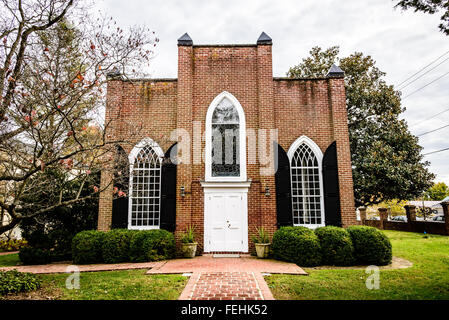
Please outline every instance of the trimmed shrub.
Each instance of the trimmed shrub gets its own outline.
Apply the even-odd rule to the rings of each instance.
[[[344,229],[339,227],[331,226],[325,226],[327,227],[316,228],[315,233],[318,237],[320,241],[322,260],[323,264],[329,265],[342,266],[346,266],[351,265],[355,262],[354,253],[354,249],[351,238],[348,232]]]
[[[72,245],[73,264],[103,263],[138,262],[156,261],[173,258],[175,253],[175,242],[174,235],[168,231],[159,229],[139,231],[138,230],[116,229],[107,232],[95,231],[83,231],[79,233],[73,238]]]
[[[78,264],[83,264],[96,263],[103,262],[102,255],[102,248],[106,233],[101,231],[91,230],[89,231],[83,231],[77,234],[73,237],[72,244],[72,255],[73,263]]]
[[[352,226],[347,228],[347,230],[351,237],[355,252],[355,256],[358,262],[363,264],[378,265],[388,265],[392,259],[392,246],[387,236],[382,232],[374,227],[362,226]]]
[[[272,241],[272,254],[275,259],[293,262],[300,266],[308,267],[320,265],[321,261],[321,250],[318,237],[312,230],[305,227],[292,227],[282,227],[274,233]]]
[[[29,247],[22,247],[19,252],[19,258],[23,264],[28,265],[32,265],[47,264],[51,262],[51,252],[48,250],[39,248]]]
[[[38,289],[41,285],[41,280],[36,275],[29,273],[22,273],[15,270],[8,271],[0,271],[0,294],[3,295],[10,293],[15,293],[29,291]]]
[[[105,234],[104,240],[101,248],[102,252],[103,262],[108,263],[113,263],[126,262],[130,261],[129,254],[131,238],[132,238],[133,234],[140,232],[135,230],[119,229],[115,229],[110,231]]]
[[[74,234],[69,234],[63,230],[53,230],[48,236],[52,243],[51,251],[52,255],[52,262],[57,261],[62,261],[71,260],[72,256],[71,250],[71,246]]]
[[[130,260],[134,262],[142,262],[163,260],[173,258],[175,253],[175,240],[173,234],[165,230],[157,229],[153,230],[138,231],[134,234],[131,239],[129,251]]]

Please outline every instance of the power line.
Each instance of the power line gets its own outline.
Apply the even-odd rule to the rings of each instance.
[[[417,137],[421,136],[437,131],[438,131],[447,127],[449,127],[449,124],[446,125],[433,130],[422,133],[416,136],[419,136]]]
[[[425,69],[437,61],[444,56],[449,53],[449,51],[446,52],[434,60],[424,67],[422,68],[412,75],[397,85],[398,87],[400,86],[416,75],[418,74]]]
[[[441,152],[449,150],[449,146],[448,148],[446,148],[438,150],[423,154],[423,156],[429,155],[432,154]]]
[[[449,71],[445,73],[439,77],[430,82],[414,91],[403,98],[401,99],[403,100],[412,95],[423,89],[433,83],[439,80],[445,76],[449,74]]]
[[[430,117],[416,123],[409,125],[412,127],[416,126],[423,123],[436,117],[448,111],[449,111],[449,107],[448,109],[446,109]]]
[[[445,62],[449,60],[449,57],[448,57],[438,64],[424,73],[419,76],[412,81],[406,84],[397,90],[402,90],[407,87],[411,84],[423,77],[425,75],[432,71]]]

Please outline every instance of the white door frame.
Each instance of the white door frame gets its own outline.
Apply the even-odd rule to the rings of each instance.
[[[248,252],[248,201],[247,196],[251,181],[246,181],[244,182],[201,182],[204,192],[204,252],[211,252],[215,251],[212,243],[210,243],[211,239],[212,222],[210,215],[210,211],[207,205],[208,203],[207,197],[212,193],[221,194],[240,194],[242,197],[242,217],[241,221],[242,239],[242,244],[241,249],[237,252]]]

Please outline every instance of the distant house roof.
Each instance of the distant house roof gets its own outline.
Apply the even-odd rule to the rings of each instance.
[[[424,206],[427,207],[438,207],[442,206],[439,204],[443,201],[424,201]],[[422,207],[423,205],[423,201],[408,201],[409,206],[410,205],[413,205],[418,207]]]

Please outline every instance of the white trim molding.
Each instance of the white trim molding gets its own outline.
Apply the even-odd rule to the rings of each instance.
[[[322,165],[323,153],[316,143],[311,139],[308,137],[304,135],[302,135],[293,142],[289,149],[287,153],[289,159],[291,163],[291,161],[295,152],[300,145],[304,143],[310,147],[314,153],[317,158],[320,168]]]
[[[152,139],[148,137],[145,138],[143,138],[138,144],[137,143],[131,151],[128,157],[130,165],[131,166],[133,165],[136,157],[142,148],[146,146],[151,146],[156,153],[160,158],[164,157],[164,153],[161,147]]]
[[[205,136],[206,141],[205,146],[205,180],[208,181],[247,181],[246,162],[246,122],[243,108],[237,99],[231,93],[224,91],[214,98],[209,107],[206,115]],[[238,112],[239,118],[239,161],[240,175],[233,177],[212,177],[212,119],[213,113],[218,104],[225,98],[229,99]]]
[[[204,192],[211,192],[211,190],[222,189],[232,188],[235,189],[246,189],[246,193],[248,188],[249,188],[251,184],[251,180],[247,181],[239,182],[228,181],[230,182],[211,182],[201,181],[200,183],[203,188],[204,188]]]
[[[321,224],[293,224],[296,226],[304,226],[313,229],[320,227],[325,226],[324,196],[323,180],[322,173],[322,166],[323,154],[321,150],[317,144],[313,140],[306,136],[302,135],[293,142],[289,149],[287,153],[289,160],[290,167],[290,171],[292,202],[292,217],[293,215],[293,187],[292,164],[292,160],[295,153],[298,148],[303,144],[307,145],[311,149],[315,156],[317,160],[318,164],[318,168],[320,192],[320,200]],[[294,222],[294,216],[293,219]]]

